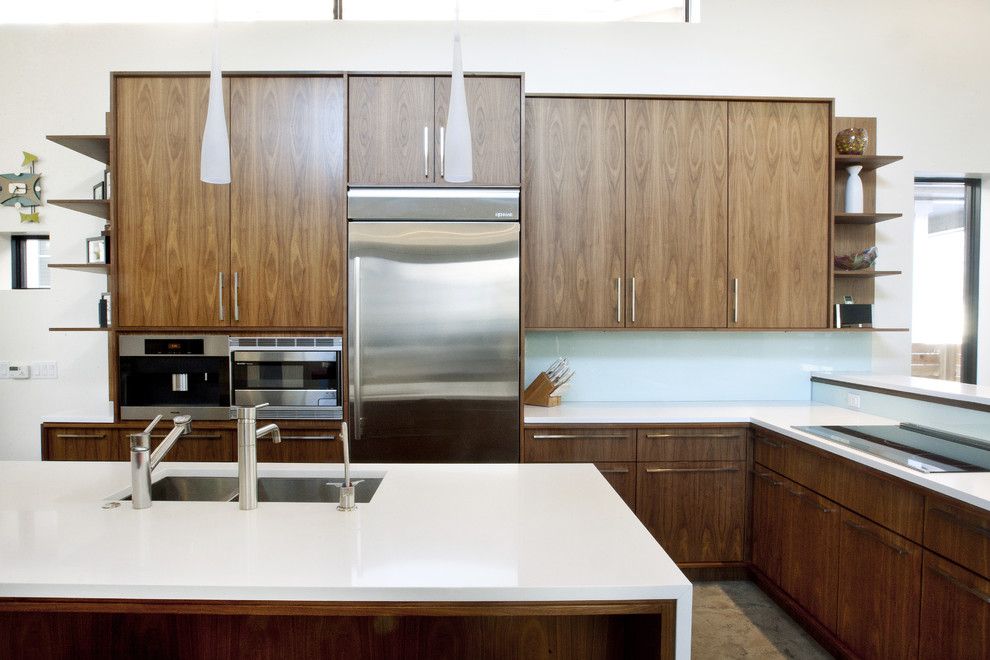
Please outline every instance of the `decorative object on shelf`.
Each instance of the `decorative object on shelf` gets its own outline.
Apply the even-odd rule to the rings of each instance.
[[[87,256],[86,263],[91,264],[101,264],[108,263],[107,236],[100,236],[86,239],[87,247]]]
[[[862,304],[854,303],[851,296],[846,296],[845,302],[835,305],[835,326],[838,328],[848,328],[852,327],[861,328],[872,328],[873,322],[873,304]]]
[[[24,150],[21,168],[28,168],[27,172],[0,174],[0,205],[17,208],[20,214],[21,223],[40,223],[40,214],[35,210],[43,204],[40,197],[41,189],[40,180],[41,174],[35,172],[35,164],[38,160],[38,157]]]
[[[230,147],[224,107],[222,79],[219,50],[219,24],[216,15],[216,3],[213,32],[214,40],[212,62],[209,86],[208,106],[201,151],[201,169],[200,178],[205,184],[227,184],[231,183],[230,162]]]
[[[862,165],[851,165],[845,168],[848,174],[845,190],[845,204],[844,211],[847,213],[863,213],[864,205],[864,197],[863,184],[859,175],[863,168]]]
[[[869,268],[873,265],[877,258],[878,254],[877,246],[872,246],[858,253],[849,255],[834,255],[834,264],[837,269],[846,270],[861,270]]]
[[[106,185],[105,181],[101,181],[93,186],[92,191],[92,196],[93,200],[107,200],[106,191]]]
[[[455,29],[453,41],[453,56],[450,93],[446,128],[441,127],[441,131],[446,131],[441,136],[441,164],[442,176],[449,183],[465,183],[473,180],[473,171],[472,139],[467,104],[463,69],[458,0],[455,4]]]
[[[98,324],[100,328],[109,328],[111,323],[111,315],[110,292],[105,292],[101,294],[98,306]]]
[[[561,402],[561,396],[566,390],[574,372],[570,367],[566,358],[559,358],[544,371],[540,372],[532,382],[525,388],[523,396],[523,402],[528,405],[547,407],[558,406]]]
[[[836,137],[835,144],[837,153],[843,155],[861,155],[865,154],[869,141],[868,131],[864,128],[848,128],[839,132]]]

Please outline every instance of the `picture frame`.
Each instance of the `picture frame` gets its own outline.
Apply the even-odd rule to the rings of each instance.
[[[86,263],[91,264],[101,264],[108,263],[108,258],[107,241],[105,235],[86,239],[87,250]]]

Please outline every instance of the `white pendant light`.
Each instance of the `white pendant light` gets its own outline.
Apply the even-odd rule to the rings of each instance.
[[[224,106],[223,89],[219,52],[219,31],[218,22],[214,21],[214,44],[210,78],[208,107],[201,149],[201,169],[200,178],[204,183],[215,184],[229,184],[231,180],[229,139]]]
[[[472,140],[466,98],[462,59],[459,14],[459,1],[455,6],[455,30],[453,42],[453,59],[450,94],[444,144],[444,166],[443,177],[448,183],[465,183],[473,180]]]

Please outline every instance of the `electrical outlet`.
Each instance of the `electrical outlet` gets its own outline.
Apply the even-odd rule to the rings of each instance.
[[[847,393],[847,406],[857,410],[861,408],[861,395],[855,394]]]
[[[57,370],[57,363],[52,361],[47,361],[43,362],[35,362],[31,363],[31,377],[37,379],[57,379],[58,375]]]

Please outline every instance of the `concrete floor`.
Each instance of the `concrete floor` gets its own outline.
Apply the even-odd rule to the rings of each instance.
[[[755,584],[744,581],[704,582],[695,584],[692,630],[692,656],[695,660],[753,658],[766,659],[789,658],[804,660],[828,659],[832,657],[765,594]]]

